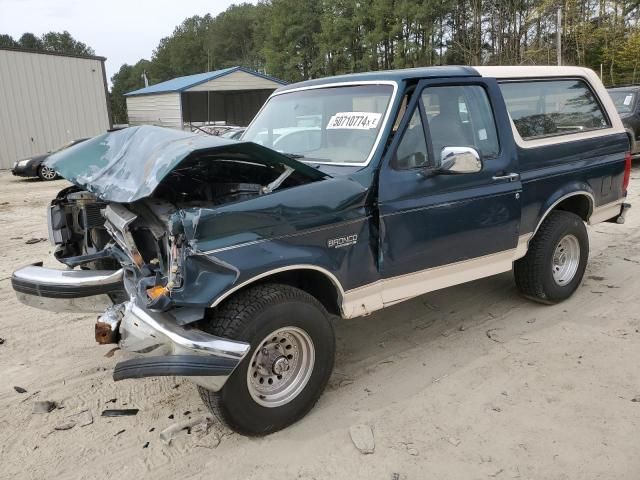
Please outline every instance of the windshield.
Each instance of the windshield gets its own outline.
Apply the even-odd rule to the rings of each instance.
[[[635,93],[631,91],[608,91],[618,112],[621,113],[632,113],[635,101]]]
[[[295,155],[305,159],[322,163],[363,163],[367,161],[380,131],[393,91],[392,85],[357,85],[353,86],[331,87],[303,90],[273,96],[258,115],[244,134],[241,140],[254,142],[281,152]]]

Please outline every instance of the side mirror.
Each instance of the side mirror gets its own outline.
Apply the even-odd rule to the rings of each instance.
[[[447,174],[461,174],[476,173],[482,171],[482,163],[479,152],[475,149],[471,147],[443,147],[441,154],[441,161],[438,169],[438,173]]]

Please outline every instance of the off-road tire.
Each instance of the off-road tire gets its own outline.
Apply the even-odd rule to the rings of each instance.
[[[516,286],[524,296],[535,301],[548,304],[554,304],[564,300],[571,296],[581,283],[588,262],[589,250],[589,243],[587,231],[584,223],[580,217],[570,212],[556,210],[550,213],[544,221],[531,241],[526,255],[514,263],[514,274]],[[578,267],[573,278],[564,285],[559,285],[553,278],[553,256],[557,245],[566,235],[571,235],[577,238],[580,248],[580,253]]]
[[[214,313],[213,318],[202,328],[217,336],[251,343],[251,348],[220,391],[214,392],[199,386],[198,390],[203,401],[216,418],[238,433],[250,436],[260,436],[272,433],[291,425],[306,415],[316,403],[325,388],[333,369],[335,353],[335,336],[328,313],[320,302],[302,290],[284,284],[262,284],[239,293],[222,304]],[[306,384],[297,396],[284,405],[273,407],[262,406],[254,400],[249,392],[247,373],[253,355],[262,340],[272,332],[284,327],[293,327],[303,330],[312,339],[315,352],[315,360],[311,374]]]

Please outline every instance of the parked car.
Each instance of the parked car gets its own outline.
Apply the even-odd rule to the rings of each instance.
[[[38,177],[44,181],[50,181],[59,178],[55,170],[44,163],[52,154],[58,152],[87,140],[87,138],[82,138],[70,142],[57,149],[55,151],[19,160],[15,162],[11,171],[14,176],[29,177]]]
[[[50,233],[58,260],[74,270],[57,270],[34,265],[14,271],[11,282],[21,302],[44,309],[102,311],[95,327],[98,343],[117,343],[123,351],[140,355],[115,364],[113,380],[172,375],[188,377],[197,384],[202,400],[220,420],[244,435],[266,435],[301,419],[317,402],[331,375],[336,347],[330,316],[360,317],[422,294],[513,269],[517,287],[524,296],[549,305],[569,298],[581,283],[589,256],[587,225],[624,221],[631,163],[626,132],[602,83],[591,70],[572,67],[518,67],[439,67],[359,74],[307,81],[275,90],[240,142],[149,126],[135,127],[99,136],[70,151],[57,153],[48,161],[75,186],[62,190],[49,207]],[[284,153],[272,148],[279,139],[273,132],[299,128],[298,116],[321,119],[319,127],[300,128]]]
[[[634,156],[640,154],[640,103],[638,100],[640,96],[640,86],[627,86],[629,87],[610,88],[608,91],[620,116],[629,137],[631,152]]]

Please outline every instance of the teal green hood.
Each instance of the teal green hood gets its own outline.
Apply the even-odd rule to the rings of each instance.
[[[219,137],[201,135],[156,126],[138,126],[103,134],[50,156],[46,164],[72,183],[91,192],[104,201],[128,203],[150,196],[162,180],[189,156],[200,153],[241,155],[249,161],[266,165],[285,165],[313,180],[320,179],[327,176],[314,168],[278,152],[251,142],[240,142]]]

